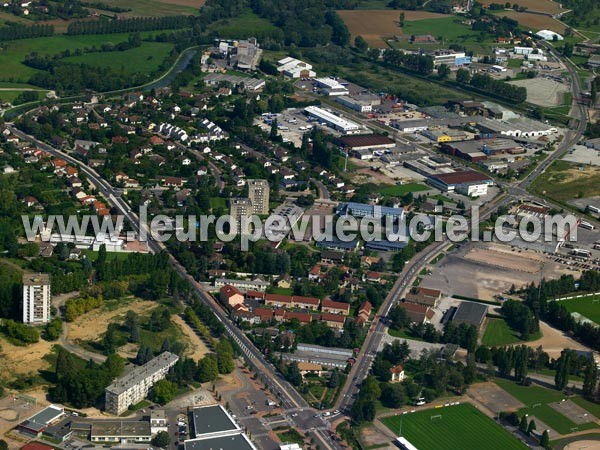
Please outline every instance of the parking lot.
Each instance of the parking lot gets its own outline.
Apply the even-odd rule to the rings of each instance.
[[[567,161],[579,164],[587,164],[596,166],[600,166],[600,151],[589,148],[582,145],[576,145],[562,158]]]

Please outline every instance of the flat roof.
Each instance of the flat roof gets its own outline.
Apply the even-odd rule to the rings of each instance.
[[[393,140],[385,136],[376,134],[371,134],[369,135],[363,135],[345,136],[339,139],[345,146],[352,147],[380,146],[383,145],[393,145],[395,144]]]
[[[233,435],[223,436],[208,438],[204,438],[188,440],[184,442],[184,449],[187,450],[256,450],[256,448],[247,437],[245,434],[235,434]]]
[[[222,405],[211,405],[207,406],[194,408],[192,412],[195,437],[197,438],[207,434],[236,431],[240,429],[231,416],[227,412]]]
[[[50,279],[49,274],[41,273],[25,273],[22,278],[23,284],[26,285],[50,285]]]
[[[150,423],[146,421],[123,421],[101,420],[92,422],[91,427],[91,436],[94,437],[116,437],[114,436],[125,437],[150,436],[151,432]]]
[[[487,306],[482,304],[473,302],[465,301],[461,302],[456,311],[452,320],[458,320],[462,322],[467,322],[479,326],[482,322],[487,312]]]
[[[314,106],[309,106],[304,109],[308,114],[319,118],[327,121],[346,130],[353,130],[361,128],[357,123],[344,119],[321,108]]]
[[[60,417],[64,414],[64,410],[62,407],[55,405],[50,405],[33,416],[19,424],[21,426],[33,430],[41,430]]]
[[[137,367],[128,374],[120,378],[107,387],[106,390],[107,391],[117,394],[124,392],[136,385],[145,379],[150,375],[162,369],[167,366],[174,364],[178,361],[179,357],[176,355],[169,352],[164,352],[142,366]]]
[[[470,170],[465,170],[467,171],[462,171],[443,174],[438,174],[430,175],[430,178],[439,180],[440,181],[447,185],[457,185],[466,183],[485,182],[490,182],[491,178],[479,172],[474,171]]]

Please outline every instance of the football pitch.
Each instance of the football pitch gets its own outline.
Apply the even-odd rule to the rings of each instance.
[[[438,450],[456,450],[475,449],[498,450],[526,450],[528,447],[491,419],[487,417],[470,404],[462,404],[448,407],[430,409],[419,412],[383,418],[382,422],[398,436],[402,420],[402,436],[409,440],[417,449]]]
[[[565,306],[570,313],[578,313],[599,325],[600,325],[600,296],[589,296],[581,298],[561,301],[561,304]]]

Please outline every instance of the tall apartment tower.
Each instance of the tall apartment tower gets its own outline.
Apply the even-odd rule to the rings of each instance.
[[[230,199],[230,215],[236,220],[238,229],[237,227],[238,232],[248,234],[249,231],[248,226],[242,230],[242,217],[249,218],[253,213],[253,206],[251,200],[247,198],[236,197]]]
[[[23,319],[23,323],[40,324],[50,322],[51,299],[50,284],[50,279],[48,274],[23,274],[23,297],[22,301]]]
[[[252,213],[258,215],[266,215],[269,211],[269,198],[270,188],[267,180],[261,179],[247,179],[248,193],[248,197],[252,204]]]

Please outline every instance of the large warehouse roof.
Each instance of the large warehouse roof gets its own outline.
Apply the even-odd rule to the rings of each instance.
[[[385,136],[376,134],[372,134],[368,135],[363,135],[345,136],[339,139],[344,146],[352,148],[359,147],[367,147],[390,146],[395,145],[395,142],[391,139]]]
[[[240,430],[239,426],[235,423],[233,419],[221,405],[211,405],[193,409],[193,420],[195,437],[197,438],[209,434],[231,432]]]
[[[430,175],[432,176],[430,177],[438,180],[447,185],[457,185],[467,183],[486,182],[488,183],[492,181],[490,177],[482,173],[470,170],[455,172],[443,174]]]
[[[237,435],[232,435],[209,438],[194,439],[185,441],[184,446],[184,450],[256,450],[256,448],[244,434],[235,434]]]

